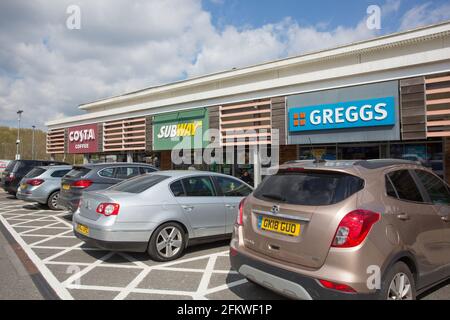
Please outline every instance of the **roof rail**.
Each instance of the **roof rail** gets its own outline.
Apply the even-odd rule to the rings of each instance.
[[[390,166],[402,164],[411,165],[421,165],[420,163],[408,160],[398,159],[375,159],[371,160],[360,160],[354,163],[355,166],[360,166],[367,169],[377,169]]]

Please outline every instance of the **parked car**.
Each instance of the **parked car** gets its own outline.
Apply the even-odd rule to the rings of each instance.
[[[10,161],[11,160],[0,160],[0,174],[5,170]]]
[[[283,165],[276,175],[267,177],[251,195],[241,202],[230,248],[231,266],[249,280],[286,296],[302,299],[388,299],[395,300],[414,299],[420,293],[450,276],[450,199],[449,186],[429,169],[410,161],[402,160],[367,160],[369,161],[308,163]]]
[[[72,170],[61,179],[61,189],[60,196],[57,204],[73,213],[77,210],[83,191],[103,190],[124,180],[146,173],[157,171],[156,167],[142,163],[103,163],[99,164],[87,164],[79,166],[74,166]]]
[[[230,239],[240,200],[252,192],[252,187],[237,178],[217,173],[187,170],[189,171],[162,171],[130,179],[103,191],[84,193],[79,209],[73,216],[73,226],[76,237],[103,249],[143,252],[147,251],[152,259],[159,261],[170,261],[180,257],[187,245],[224,239]]]
[[[58,165],[67,165],[67,163],[55,161],[41,160],[12,160],[8,165],[1,175],[1,179],[0,184],[3,189],[9,193],[15,195],[17,191],[19,183],[22,179],[29,171],[35,167],[39,166]]]
[[[61,178],[71,170],[72,166],[68,165],[56,165],[54,166],[45,166],[33,168],[21,181],[16,195],[18,199],[30,202],[37,202],[41,204],[45,204],[52,210],[56,210],[60,208],[57,205],[60,192]]]

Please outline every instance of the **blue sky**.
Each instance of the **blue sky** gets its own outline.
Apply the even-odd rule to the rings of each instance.
[[[178,80],[266,62],[364,40],[391,33],[444,21],[450,19],[450,0],[278,0],[75,0],[0,0],[0,125],[16,126],[16,110],[23,109],[23,126],[35,125],[45,130],[45,121],[84,113],[77,106],[96,100]],[[380,31],[366,27],[368,5],[377,5],[382,9]],[[81,28],[73,30],[67,27],[67,9],[76,3],[81,13]]]

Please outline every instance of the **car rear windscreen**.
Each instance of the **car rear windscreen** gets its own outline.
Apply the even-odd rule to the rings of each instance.
[[[91,170],[91,169],[84,167],[75,167],[65,175],[67,176],[65,177],[72,178],[79,178],[83,177],[88,174]]]
[[[30,172],[25,175],[25,178],[34,178],[44,173],[45,171],[46,173],[46,169],[40,168],[33,168]]]
[[[13,169],[18,162],[19,161],[14,160],[14,161],[9,162],[6,168],[5,167],[5,171],[12,172],[13,170]]]
[[[364,181],[360,178],[348,174],[336,172],[302,171],[281,171],[278,174],[266,177],[254,192],[254,196],[259,199],[269,201],[274,201],[297,205],[316,206],[329,205],[337,203],[349,197],[360,190],[364,187]]]
[[[164,180],[168,178],[168,176],[158,175],[142,175],[126,180],[115,185],[108,189],[111,190],[129,193],[140,193],[154,186]]]

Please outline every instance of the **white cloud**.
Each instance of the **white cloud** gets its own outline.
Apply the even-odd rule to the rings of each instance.
[[[79,104],[114,95],[192,76],[221,71],[335,46],[375,36],[377,32],[366,29],[363,12],[361,22],[353,27],[330,27],[327,21],[313,26],[304,26],[289,18],[259,27],[248,27],[225,26],[219,30],[212,24],[210,14],[203,9],[201,0],[95,0],[79,0],[75,2],[81,9],[81,30],[68,30],[65,25],[67,5],[74,4],[73,0],[61,0],[57,2],[51,0],[17,1],[0,1],[0,125],[15,125],[17,108],[25,110],[23,117],[25,126],[37,125],[43,127],[46,120],[81,113],[77,108]],[[444,18],[445,14],[427,4],[410,10],[403,19],[402,29],[411,18],[425,24]],[[387,0],[382,8],[383,16],[399,10],[400,0]]]
[[[441,6],[435,6],[430,2],[426,2],[426,3],[416,6],[407,11],[403,16],[401,20],[400,29],[405,30],[412,29],[417,27],[436,23],[442,21],[450,19],[450,3],[439,5]]]

